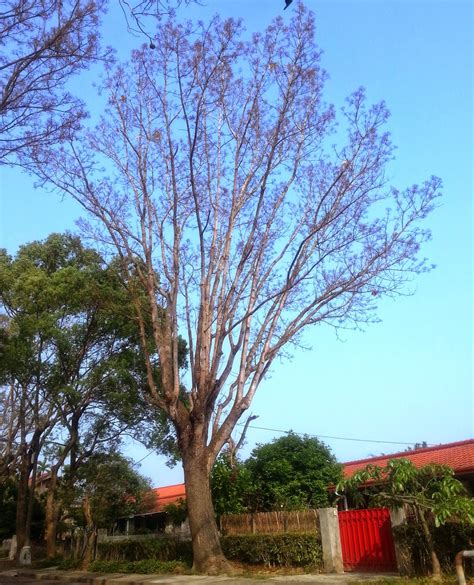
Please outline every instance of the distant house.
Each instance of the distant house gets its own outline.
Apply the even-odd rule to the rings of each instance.
[[[165,510],[166,506],[179,503],[186,500],[186,496],[185,483],[166,486],[156,487],[145,495],[144,511],[131,517],[118,519],[114,527],[113,534],[118,535],[154,534],[175,531],[170,525],[168,516]]]
[[[455,477],[463,483],[468,491],[469,495],[474,496],[474,439],[469,439],[463,441],[438,445],[414,450],[400,452],[347,462],[343,463],[343,472],[345,478],[349,478],[356,472],[364,468],[370,464],[382,467],[386,466],[389,460],[402,458],[409,459],[416,467],[420,467],[430,464],[440,464],[450,466],[454,471]]]
[[[154,488],[150,493],[150,494],[147,498],[148,507],[149,507],[148,513],[157,513],[162,512],[165,507],[170,504],[175,504],[181,501],[186,501],[186,494],[185,483]]]

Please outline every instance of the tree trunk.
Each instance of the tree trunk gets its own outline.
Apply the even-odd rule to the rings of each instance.
[[[192,538],[193,558],[193,569],[198,572],[209,574],[218,574],[232,571],[232,567],[223,554],[210,493],[210,483],[205,460],[197,459],[187,454],[183,454],[183,461],[186,489],[186,496],[188,508],[188,516]]]
[[[430,555],[431,559],[432,567],[432,578],[437,581],[441,581],[442,577],[441,570],[441,566],[436,552],[434,546],[434,542],[423,510],[419,509],[418,511],[421,524],[425,537]]]
[[[27,507],[28,499],[28,493],[29,470],[28,455],[25,448],[23,448],[21,455],[20,471],[19,478],[16,511],[16,525],[17,547],[17,559],[21,550],[25,544],[26,532]]]
[[[85,537],[85,543],[82,556],[81,569],[87,569],[92,559],[96,535],[96,528],[94,523],[89,499],[86,494],[83,501],[83,509],[86,522]]]
[[[57,533],[58,511],[58,505],[56,499],[57,475],[57,470],[52,469],[51,473],[50,484],[48,490],[46,499],[45,520],[45,530],[46,550],[47,558],[54,558],[56,555],[56,541]]]
[[[31,475],[29,481],[28,504],[25,529],[25,545],[30,547],[31,541],[31,530],[35,500],[36,484],[37,468],[39,452],[39,448],[35,440],[30,457]]]

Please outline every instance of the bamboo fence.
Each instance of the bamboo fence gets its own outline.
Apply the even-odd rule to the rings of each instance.
[[[317,510],[311,509],[310,510],[282,511],[249,514],[231,515],[225,515],[221,517],[221,530],[224,535],[251,534],[286,533],[292,532],[307,533],[319,533],[318,518]]]

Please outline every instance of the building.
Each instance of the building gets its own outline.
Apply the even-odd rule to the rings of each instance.
[[[113,535],[120,535],[153,534],[169,532],[176,532],[170,524],[169,518],[165,507],[171,504],[178,504],[186,500],[186,492],[184,483],[155,488],[146,494],[144,505],[144,511],[131,517],[118,519],[113,531]],[[186,531],[186,528],[180,528],[180,531]]]
[[[462,441],[432,446],[411,451],[406,451],[362,459],[343,463],[343,472],[345,478],[349,478],[356,472],[364,468],[370,464],[382,467],[386,466],[389,460],[401,458],[409,459],[416,467],[420,467],[430,464],[436,464],[447,465],[453,469],[455,477],[462,482],[468,491],[469,495],[474,496],[474,438]]]

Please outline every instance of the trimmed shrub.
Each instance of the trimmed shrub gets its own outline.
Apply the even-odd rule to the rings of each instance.
[[[62,557],[56,557],[52,558],[46,558],[38,560],[33,562],[34,569],[42,569],[46,568],[55,567],[62,570],[69,570],[76,569],[81,565],[81,561],[77,559],[65,559]]]
[[[320,569],[323,564],[322,547],[318,535],[291,533],[285,534],[267,534],[235,535],[222,537],[221,541],[224,554],[228,559],[250,564],[262,564],[275,567],[309,567]]]
[[[222,537],[221,541],[224,553],[228,559],[250,564],[262,564],[267,566],[284,567],[312,567],[318,569],[322,567],[322,549],[320,539],[316,534],[287,533],[285,534],[271,534],[237,535]],[[152,568],[145,570],[138,570],[138,563],[144,563],[144,567],[154,567],[153,563],[158,563],[157,568],[162,563],[178,562],[178,565],[192,565],[192,549],[191,542],[168,538],[150,539],[140,540],[126,540],[115,542],[102,542],[98,544],[97,555],[97,561],[91,564],[90,570],[102,572],[158,572]]]
[[[98,543],[97,552],[97,559],[101,561],[140,561],[149,559],[168,562],[177,560],[190,564],[192,563],[192,551],[191,542],[187,541],[181,541],[171,538],[147,538],[140,540],[123,540],[116,542],[102,542]]]
[[[152,559],[137,561],[104,561],[98,560],[91,562],[88,568],[91,572],[108,573],[126,573],[149,574],[181,573],[187,569],[184,563],[176,561],[160,561]]]

